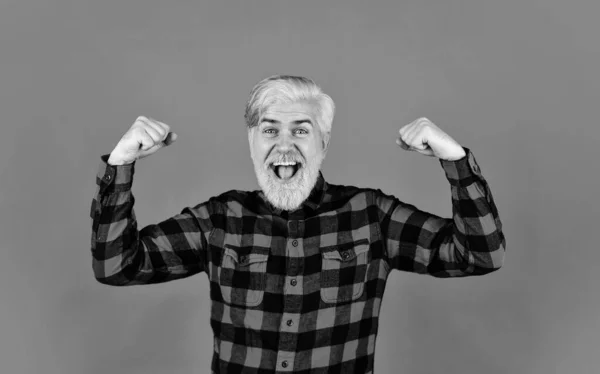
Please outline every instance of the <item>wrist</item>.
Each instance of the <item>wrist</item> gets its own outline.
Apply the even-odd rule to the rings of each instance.
[[[107,162],[109,165],[118,166],[125,165],[133,163],[133,161],[130,161],[120,157],[116,156],[111,153],[107,161]]]
[[[465,151],[461,146],[460,149],[456,154],[451,155],[451,156],[446,158],[446,161],[456,161],[461,159],[465,157],[466,156],[466,152]]]

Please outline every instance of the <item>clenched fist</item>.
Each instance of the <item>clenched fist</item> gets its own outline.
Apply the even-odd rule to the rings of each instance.
[[[462,158],[466,154],[462,146],[428,119],[423,117],[418,119],[411,123],[402,127],[399,131],[400,137],[396,139],[396,143],[404,150],[413,151],[429,156],[450,161],[454,161]]]
[[[108,163],[112,165],[119,165],[128,164],[152,154],[162,147],[172,144],[177,138],[177,134],[170,132],[170,127],[166,124],[144,116],[139,116],[127,132],[123,136],[109,156]]]

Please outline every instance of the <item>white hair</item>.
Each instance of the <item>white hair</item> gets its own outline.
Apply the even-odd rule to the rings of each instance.
[[[246,106],[244,118],[249,131],[257,126],[263,113],[272,105],[284,103],[294,103],[300,101],[317,101],[319,109],[318,108],[319,117],[317,121],[322,133],[329,135],[331,131],[332,124],[335,111],[335,105],[331,97],[323,92],[321,88],[311,79],[306,77],[286,75],[275,75],[264,79],[255,85],[251,92]]]

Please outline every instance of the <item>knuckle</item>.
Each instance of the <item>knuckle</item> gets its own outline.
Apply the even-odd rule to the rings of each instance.
[[[129,130],[129,134],[130,134],[135,137],[139,137],[140,135],[140,128],[138,126],[134,126]]]
[[[139,127],[135,129],[135,135],[140,139],[144,140],[148,138],[149,136],[143,127]]]
[[[148,117],[148,122],[152,124],[158,125],[159,123],[158,121],[151,117]]]
[[[155,134],[159,136],[163,136],[164,134],[164,130],[159,126],[155,127],[152,127],[152,130],[154,130]]]

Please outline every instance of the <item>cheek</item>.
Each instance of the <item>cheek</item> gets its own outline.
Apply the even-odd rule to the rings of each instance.
[[[301,148],[303,155],[308,159],[306,160],[311,160],[315,159],[320,155],[321,151],[320,145],[316,143],[312,143],[302,148]]]
[[[257,161],[264,162],[267,156],[268,146],[259,140],[255,139],[254,139],[251,145],[250,146],[253,157],[257,159]]]

